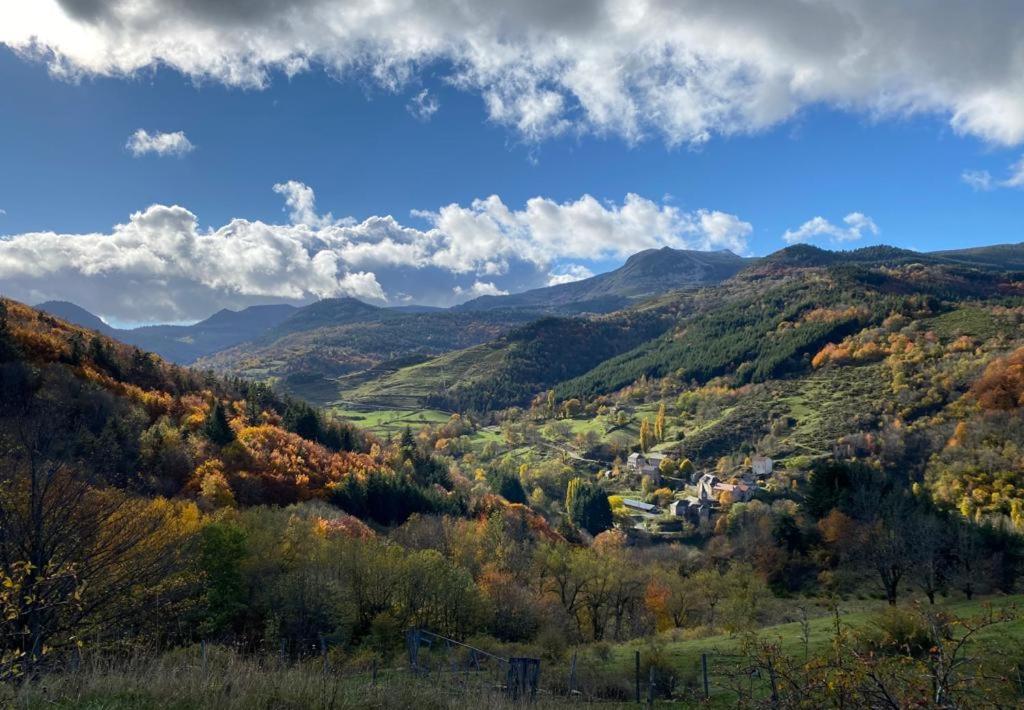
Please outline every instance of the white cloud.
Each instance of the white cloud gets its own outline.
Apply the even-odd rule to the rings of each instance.
[[[846,242],[860,240],[865,232],[878,236],[880,230],[871,218],[859,212],[851,212],[842,219],[846,226],[838,226],[830,222],[821,216],[817,216],[807,221],[795,230],[787,230],[781,238],[788,244],[793,244],[807,242],[819,236],[828,236],[832,242]]]
[[[6,210],[1,208],[0,209],[0,216],[5,215],[7,214]]]
[[[987,191],[993,189],[997,184],[990,172],[986,170],[964,170],[961,175],[961,180],[977,191]]]
[[[313,189],[301,182],[293,180],[282,183],[278,183],[273,186],[273,191],[285,197],[285,204],[292,224],[319,227],[338,224],[345,224],[349,225],[355,222],[349,218],[338,220],[329,212],[323,215],[317,214]]]
[[[440,101],[434,96],[430,94],[428,89],[423,89],[414,96],[406,106],[409,113],[419,120],[424,121],[429,121],[440,108]]]
[[[588,267],[578,264],[569,264],[549,272],[547,282],[549,286],[557,285],[574,282],[593,277],[594,273]]]
[[[265,87],[277,70],[290,76],[321,65],[336,77],[358,73],[393,91],[431,71],[461,88],[481,94],[490,117],[531,141],[569,131],[618,134],[632,141],[659,133],[668,144],[699,143],[714,135],[758,131],[791,118],[803,108],[820,103],[881,117],[926,112],[943,115],[955,131],[1005,145],[1024,141],[1024,15],[1016,3],[949,0],[938,6],[928,0],[882,3],[866,0],[777,1],[731,0],[716,3],[670,0],[542,0],[410,3],[405,0],[342,3],[331,0],[208,2],[197,0],[38,0],[0,5],[0,41],[24,55],[46,61],[54,74],[72,79],[84,74],[123,76],[164,65],[197,79],[213,79],[233,86]]]
[[[1019,160],[1011,165],[1007,177],[1001,180],[995,179],[988,170],[965,170],[961,176],[962,180],[974,189],[980,191],[987,191],[999,188],[1024,188],[1024,155]]]
[[[152,205],[107,233],[69,234],[42,232],[13,235],[0,241],[0,283],[7,295],[33,302],[57,298],[70,300],[122,322],[183,321],[204,317],[222,307],[236,307],[270,301],[302,301],[345,294],[379,302],[390,298],[381,281],[392,284],[398,301],[412,289],[421,295],[444,293],[467,297],[504,292],[495,282],[513,270],[521,276],[533,274],[534,283],[562,282],[592,275],[585,265],[574,263],[553,269],[564,261],[623,258],[645,248],[668,246],[683,248],[744,248],[752,226],[732,215],[706,210],[688,212],[629,193],[622,205],[600,202],[588,195],[564,204],[542,197],[531,198],[521,210],[510,209],[496,195],[464,205],[450,204],[437,211],[416,213],[429,222],[426,228],[407,227],[388,214],[359,221],[318,214],[313,189],[295,180],[274,185],[274,191],[284,197],[291,224],[279,225],[237,218],[220,227],[201,230],[196,215],[181,206]],[[476,279],[471,286],[451,288],[456,277],[469,273]]]
[[[466,288],[459,286],[453,287],[453,292],[456,296],[466,298],[474,298],[482,296],[495,296],[508,295],[510,291],[500,289],[492,282],[484,282],[477,280],[470,287]]]
[[[160,132],[150,133],[140,128],[131,135],[126,144],[126,148],[137,158],[151,153],[159,156],[173,155],[180,156],[192,151],[194,147],[182,130],[170,133]]]
[[[665,246],[701,249],[728,248],[744,252],[753,226],[733,215],[707,210],[688,212],[671,205],[659,204],[630,192],[621,205],[600,202],[588,194],[573,202],[559,203],[544,197],[530,198],[523,210],[512,210],[496,195],[474,201],[468,206],[451,204],[435,212],[417,212],[417,216],[427,219],[433,226],[429,259],[432,264],[457,273],[474,272],[491,275],[506,273],[510,261],[518,259],[538,265],[547,265],[558,259],[586,259],[623,258],[643,249]]]

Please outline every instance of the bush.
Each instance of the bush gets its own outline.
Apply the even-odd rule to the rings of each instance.
[[[885,655],[899,655],[908,654],[916,657],[925,656],[934,645],[932,630],[928,620],[919,611],[890,606],[872,619],[870,626],[860,634],[859,642],[866,650]]]

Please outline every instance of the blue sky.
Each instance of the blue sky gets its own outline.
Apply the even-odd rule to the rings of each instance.
[[[289,77],[282,62],[268,59],[259,81],[217,75],[220,68],[195,70],[183,59],[156,55],[127,70],[51,41],[43,52],[0,36],[0,161],[0,229],[12,251],[0,263],[9,295],[28,300],[57,296],[85,302],[95,287],[101,295],[85,305],[118,322],[195,319],[224,306],[285,300],[299,302],[344,292],[377,301],[448,303],[473,295],[542,285],[567,269],[578,275],[614,268],[636,246],[730,247],[749,254],[765,254],[785,246],[784,233],[834,249],[886,243],[925,251],[1024,240],[1021,188],[1011,179],[1022,152],[1015,124],[996,126],[976,116],[966,128],[956,117],[974,110],[973,95],[958,85],[926,110],[882,110],[870,102],[802,98],[776,118],[700,118],[699,130],[650,117],[638,128],[602,118],[581,90],[549,91],[546,76],[525,88],[543,98],[564,93],[559,111],[535,121],[524,109],[508,110],[511,92],[488,85],[507,79],[463,78],[467,61],[448,49],[432,52],[396,80],[362,64],[337,71],[332,58],[311,53],[306,65]],[[129,290],[179,277],[97,266],[92,250],[39,276],[27,266],[61,247],[60,237],[93,234],[109,239],[115,226],[152,205],[184,207],[195,219],[196,235],[218,230],[236,219],[271,225],[297,224],[274,185],[294,180],[315,191],[315,215],[332,214],[335,226],[387,216],[428,243],[430,230],[457,230],[468,216],[491,215],[491,208],[472,209],[473,201],[494,195],[518,216],[500,228],[537,252],[525,260],[516,259],[517,241],[500,260],[477,253],[440,256],[420,244],[416,263],[375,256],[354,263],[340,247],[332,263],[340,288],[291,283],[284,289],[231,282],[214,273],[199,288],[169,288],[162,298],[135,308]],[[585,222],[583,210],[560,210],[588,195],[607,207],[605,236],[613,245],[624,222],[651,231],[653,242],[624,235],[620,246],[558,248],[558,230],[543,232],[525,212],[527,199],[541,197],[563,219]],[[183,132],[192,149],[180,155],[133,154],[125,144],[139,128],[154,134]],[[644,198],[651,227],[621,212],[629,193]],[[414,116],[415,98],[424,92],[437,109],[431,116]],[[722,236],[703,223],[710,212],[729,217]],[[849,233],[843,218],[858,212],[872,227]],[[340,239],[379,244],[383,237],[347,234]],[[174,228],[193,229],[187,216],[174,214]],[[60,76],[54,58],[80,70]],[[818,216],[830,229],[799,228]],[[324,262],[301,266],[320,279]],[[437,217],[445,205],[460,207],[447,219]],[[966,170],[982,176],[973,186],[962,177]],[[56,240],[33,238],[37,232],[55,232]],[[672,225],[658,235],[659,214]],[[319,243],[316,232],[295,238]],[[582,226],[576,242],[590,238]]]

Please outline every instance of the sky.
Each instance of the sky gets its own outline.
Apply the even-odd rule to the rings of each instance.
[[[383,0],[41,0],[0,6],[0,293],[27,302],[69,299],[117,325],[195,321],[223,308],[351,295],[372,303],[449,305],[481,294],[510,292],[582,278],[614,268],[639,249],[667,246],[763,255],[797,242],[844,250],[883,242],[922,251],[1024,241],[1024,11],[1015,2],[802,2],[610,0],[490,2]]]

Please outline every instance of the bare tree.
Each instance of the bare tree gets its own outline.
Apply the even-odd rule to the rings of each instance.
[[[14,433],[0,443],[0,578],[11,580],[5,601],[2,642],[12,670],[37,665],[45,656],[77,643],[87,630],[131,623],[133,615],[145,609],[145,598],[138,592],[163,581],[178,563],[175,548],[181,541],[162,534],[165,518],[160,507],[99,484],[67,460],[67,443],[75,438],[74,420],[60,403],[41,397],[27,398],[17,417],[5,420],[4,430]]]

